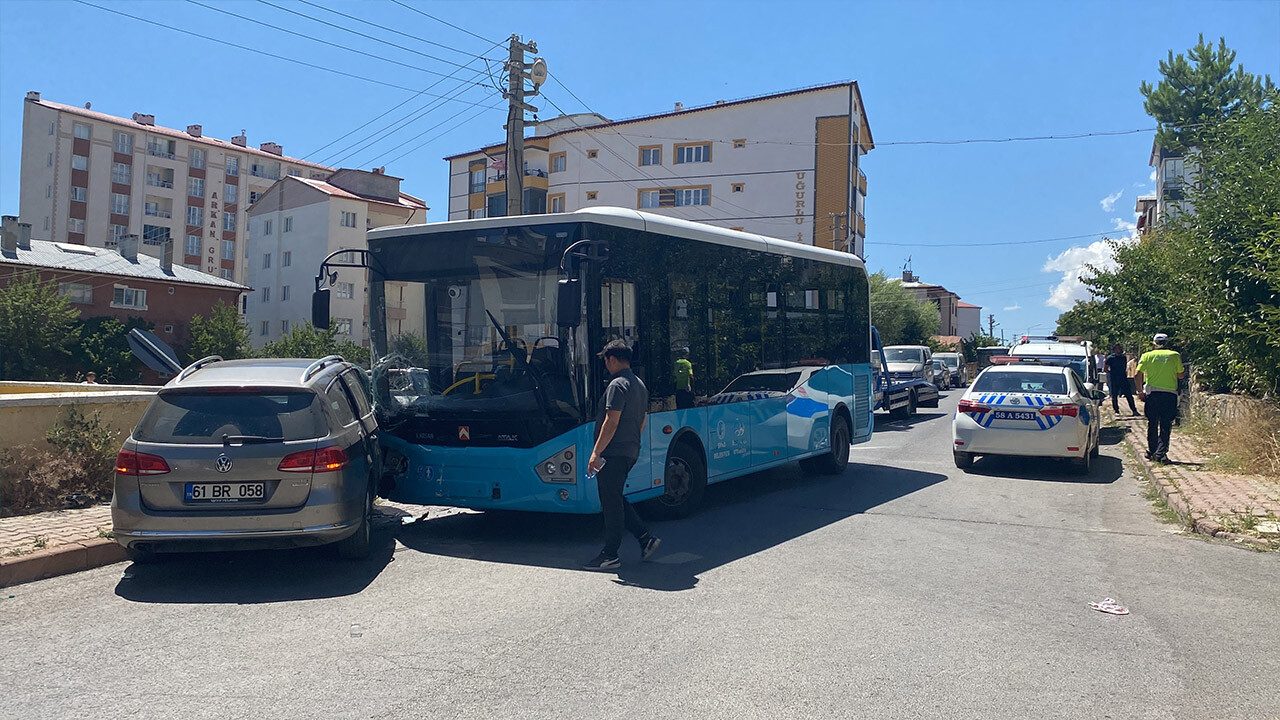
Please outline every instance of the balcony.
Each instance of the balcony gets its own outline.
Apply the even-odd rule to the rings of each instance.
[[[867,193],[867,179],[865,173],[858,169],[858,190],[865,196]]]
[[[175,186],[172,180],[165,180],[157,176],[148,175],[146,185],[154,187],[158,187],[167,189],[171,189]]]
[[[172,145],[166,145],[148,144],[147,149],[148,154],[152,156],[168,159],[174,159],[175,157]]]
[[[150,216],[164,218],[172,218],[172,211],[163,209],[157,207],[147,206],[145,210],[145,215]]]

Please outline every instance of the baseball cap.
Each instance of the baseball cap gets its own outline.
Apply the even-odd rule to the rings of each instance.
[[[1168,339],[1168,335],[1165,333],[1156,333],[1153,338],[1153,342],[1156,344],[1164,344]]]

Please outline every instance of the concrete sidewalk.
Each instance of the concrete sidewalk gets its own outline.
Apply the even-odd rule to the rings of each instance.
[[[1117,417],[1106,407],[1103,417],[1112,424],[1126,429],[1125,438],[1138,464],[1182,523],[1197,533],[1230,540],[1261,550],[1280,550],[1280,483],[1263,477],[1229,473],[1212,469],[1210,461],[1195,439],[1175,427],[1171,438],[1168,464],[1155,463],[1145,458],[1147,424],[1145,418]]]

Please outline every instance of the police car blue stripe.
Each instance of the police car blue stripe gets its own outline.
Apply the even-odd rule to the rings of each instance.
[[[1043,419],[1038,415],[1035,418],[1035,419],[1039,426],[1041,430],[1048,429]]]

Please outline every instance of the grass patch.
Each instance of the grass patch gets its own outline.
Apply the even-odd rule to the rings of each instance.
[[[1216,420],[1204,411],[1192,412],[1181,428],[1198,440],[1208,451],[1209,466],[1213,469],[1235,473],[1258,475],[1280,481],[1280,407],[1267,401],[1241,403],[1233,417],[1225,420]]]
[[[48,543],[47,538],[43,536],[36,536],[32,543],[33,547],[38,550],[46,548]]]
[[[97,538],[110,539],[114,539],[114,534],[113,530],[109,529],[98,528],[97,533]]]

